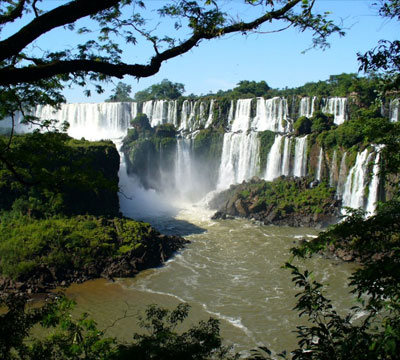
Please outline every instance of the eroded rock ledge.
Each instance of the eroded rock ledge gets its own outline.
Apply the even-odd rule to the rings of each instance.
[[[302,178],[282,176],[271,183],[254,177],[248,182],[232,186],[227,190],[220,193],[209,203],[210,208],[219,209],[211,218],[216,219],[225,219],[235,217],[241,217],[256,220],[265,224],[284,225],[298,227],[314,227],[321,228],[337,222],[341,205],[340,201],[335,199],[335,189],[331,188],[325,183],[321,183],[312,178]]]

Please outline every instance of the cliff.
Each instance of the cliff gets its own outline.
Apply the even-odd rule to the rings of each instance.
[[[214,214],[213,219],[224,219],[232,217],[244,217],[267,224],[292,226],[323,227],[337,222],[340,211],[341,202],[335,199],[335,189],[330,187],[325,183],[320,183],[311,177],[303,178],[287,177],[283,176],[271,182],[267,182],[256,177],[247,182],[233,186],[215,196],[209,203],[209,207],[220,209]]]

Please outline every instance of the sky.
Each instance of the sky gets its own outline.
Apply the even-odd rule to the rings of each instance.
[[[241,80],[266,81],[271,88],[297,87],[311,81],[326,80],[331,75],[343,73],[358,72],[357,52],[363,53],[375,47],[380,39],[394,40],[399,33],[400,27],[399,22],[386,20],[377,14],[377,8],[372,5],[377,0],[317,0],[318,12],[330,11],[332,19],[342,24],[346,32],[344,38],[334,34],[330,39],[330,48],[325,51],[314,49],[304,52],[311,45],[311,34],[307,32],[300,33],[293,29],[271,34],[250,34],[245,36],[238,34],[201,42],[199,46],[179,57],[168,60],[154,76],[137,80],[127,75],[122,81],[132,86],[131,95],[165,79],[185,84],[186,95],[192,93],[199,95],[233,88]],[[112,91],[119,79],[115,79],[113,83],[106,85],[104,94],[94,94],[89,98],[84,96],[82,87],[64,90],[68,102],[101,102],[111,95]],[[153,52],[147,43],[139,41],[137,46],[124,47],[124,61],[146,63]],[[166,32],[167,23],[165,19],[160,20],[154,10],[166,3],[160,0],[145,1],[148,7],[146,18],[155,23],[160,33]],[[53,44],[60,47],[73,45],[76,38],[56,32],[48,35],[42,46]],[[248,6],[244,7],[241,0],[221,1],[227,11],[240,13],[241,15],[251,17],[252,11]],[[54,6],[67,2],[60,0],[47,0],[48,6]]]

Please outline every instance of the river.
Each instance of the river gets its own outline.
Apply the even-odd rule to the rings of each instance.
[[[187,206],[171,214],[160,206],[157,214],[142,212],[144,204],[137,208],[136,218],[141,213],[143,219],[150,222],[162,232],[184,235],[191,243],[161,268],[144,271],[132,279],[119,279],[113,283],[102,279],[70,286],[66,294],[78,302],[78,311],[88,311],[99,324],[99,328],[108,328],[106,334],[129,340],[133,332],[139,331],[136,318],[148,305],[154,303],[171,309],[181,302],[187,302],[192,306],[188,325],[213,317],[220,319],[222,336],[227,344],[233,344],[236,351],[248,350],[263,344],[276,351],[293,349],[296,343],[295,326],[301,324],[297,314],[294,310],[296,290],[292,284],[290,272],[281,266],[290,258],[290,249],[302,238],[310,239],[318,234],[315,229],[266,226],[253,223],[247,220],[210,220],[211,212],[198,206]],[[339,311],[345,311],[355,304],[345,285],[353,265],[316,256],[306,262],[307,267],[315,272],[315,278],[329,284],[328,294],[333,298],[335,308]],[[125,195],[121,207],[128,211],[127,204],[136,202]],[[134,210],[128,215],[135,216]],[[125,316],[124,320],[114,321]]]

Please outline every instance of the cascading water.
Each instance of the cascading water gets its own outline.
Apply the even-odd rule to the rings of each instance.
[[[318,166],[316,174],[316,179],[319,181],[321,181],[322,166],[323,160],[323,150],[321,146],[318,161]]]
[[[254,119],[251,124],[251,128],[256,131],[263,131],[268,130],[278,132],[289,132],[288,112],[288,107],[287,100],[283,98],[277,97],[273,97],[275,98],[265,100],[264,98],[257,98],[257,108],[256,115]]]
[[[302,97],[300,101],[299,113],[299,117],[304,116],[309,118],[313,116],[314,110],[316,97],[311,97],[313,98],[307,97]]]
[[[214,100],[213,98],[210,102],[209,113],[205,126],[205,128],[206,128],[210,127],[214,119],[213,114],[214,104]]]
[[[307,172],[307,137],[292,137],[282,134],[290,128],[290,121],[287,117],[288,113],[286,100],[279,98],[268,99],[258,98],[256,116],[251,118],[251,99],[232,101],[228,116],[232,132],[224,135],[222,154],[217,178],[212,183],[219,189],[227,188],[231,184],[238,183],[260,174],[270,181],[281,175],[305,176]],[[54,119],[60,121],[67,121],[71,124],[68,132],[72,137],[94,140],[110,138],[114,139],[121,138],[126,135],[130,120],[138,113],[138,103],[68,104],[61,105],[59,111],[47,106],[38,106],[31,114],[43,119]],[[158,100],[145,102],[139,106],[148,116],[152,124],[170,123],[177,125],[180,118],[179,128],[187,138],[193,138],[194,131],[202,127],[209,127],[213,121],[215,102],[195,101],[184,100],[180,111],[177,101]],[[355,200],[361,197],[361,187],[370,194],[377,194],[378,174],[361,186],[351,185],[345,164],[346,154],[343,155],[339,173],[337,169],[336,151],[335,150],[330,171],[330,184],[337,187],[337,196],[343,199],[344,206],[356,206],[362,203],[372,212],[376,200],[367,201]],[[265,169],[259,169],[259,144],[258,131],[270,130],[280,132],[275,136],[275,141],[269,152]],[[346,118],[346,102],[344,98],[330,98],[325,105],[325,111],[334,113],[337,123]],[[186,155],[177,155],[175,159],[175,168],[177,172],[183,172],[182,163],[188,169],[196,169],[190,151],[186,151]],[[300,113],[310,115],[314,107],[314,99],[304,97],[300,102]],[[179,178],[187,180],[181,186],[198,186],[195,180],[199,174],[194,170],[192,177],[171,175],[174,180]],[[321,179],[323,153],[320,149],[316,178]],[[160,184],[167,183],[171,174],[161,169]],[[188,148],[182,138],[177,145],[177,153]],[[17,124],[17,131],[25,132],[29,131],[29,127]],[[395,116],[396,100],[391,103],[392,122]],[[359,163],[352,170],[353,178],[358,167],[361,160],[357,159]],[[189,193],[186,188],[182,193]],[[364,173],[366,179],[368,174]]]
[[[337,184],[337,180],[336,176],[337,172],[337,150],[335,149],[333,153],[332,160],[331,164],[330,169],[329,183],[331,187],[333,187]]]
[[[221,190],[227,188],[232,184],[236,184],[249,179],[257,173],[259,160],[259,145],[258,134],[254,132],[247,133],[228,133],[224,135],[224,139],[222,155],[219,173],[217,189]]]
[[[89,140],[112,139],[125,136],[131,119],[135,117],[137,113],[137,104],[125,102],[109,103],[95,103],[61,104],[59,111],[50,106],[37,106],[30,114],[40,119],[52,119],[58,121],[60,124],[66,120],[69,124],[68,135],[77,138],[83,137]],[[24,133],[33,129],[29,126],[20,124],[20,115],[17,116],[16,131]]]
[[[290,162],[291,148],[292,138],[290,137],[284,137],[284,148],[282,162],[282,175],[288,176],[290,173]]]
[[[305,137],[299,137],[295,139],[295,153],[294,166],[293,175],[299,177],[306,176],[307,172],[307,136],[303,136]]]
[[[368,166],[367,166],[371,158],[371,153],[370,155],[367,148],[362,153],[358,153],[357,156],[355,165],[350,169],[344,188],[343,196],[342,201],[344,207],[359,208],[364,208],[365,202],[365,189],[367,176]]]
[[[347,170],[346,161],[347,154],[345,151],[344,153],[341,160],[338,178],[336,190],[336,196],[337,198],[341,198],[343,194],[346,181],[346,174]]]
[[[375,215],[376,209],[376,204],[378,200],[379,181],[380,163],[380,149],[378,146],[376,149],[376,156],[374,162],[372,174],[372,178],[369,187],[367,205],[365,210],[369,216]]]
[[[398,122],[399,120],[399,113],[400,103],[400,99],[394,99],[390,101],[389,108],[389,118],[391,122]]]
[[[175,164],[175,187],[174,191],[178,192],[179,196],[181,200],[188,199],[192,196],[193,191],[195,191],[193,185],[194,181],[192,167],[190,152],[191,148],[191,140],[187,139],[177,139],[177,146]]]
[[[281,152],[283,136],[280,135],[276,135],[274,143],[271,148],[267,158],[267,164],[264,179],[268,181],[271,181],[278,177],[282,174],[282,165]]]
[[[325,100],[325,104],[321,110],[325,113],[333,114],[334,116],[334,122],[337,126],[338,125],[342,124],[346,119],[347,121],[347,98],[343,97],[334,97],[326,99]]]
[[[231,126],[231,131],[234,132],[242,131],[246,131],[249,129],[250,125],[251,107],[251,103],[252,99],[239,99],[236,104],[236,108],[235,115],[233,122]]]

